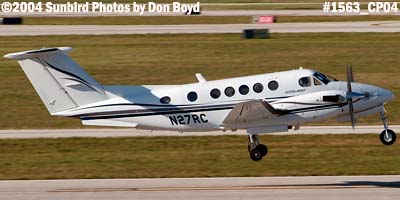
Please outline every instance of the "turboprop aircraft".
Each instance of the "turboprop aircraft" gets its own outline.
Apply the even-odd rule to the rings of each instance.
[[[260,143],[259,134],[275,132],[284,132],[290,129],[298,130],[301,124],[333,118],[344,121],[351,121],[353,129],[358,118],[373,114],[380,113],[384,129],[380,135],[381,142],[386,145],[392,145],[396,139],[396,134],[388,126],[385,114],[384,104],[393,99],[394,95],[392,92],[376,86],[353,82],[353,75],[351,66],[347,68],[347,81],[339,81],[314,70],[302,69],[218,80],[208,81],[200,74],[195,74],[199,82],[180,85],[150,85],[112,86],[102,85],[90,76],[75,62],[66,53],[72,49],[68,47],[59,47],[27,51],[8,54],[3,57],[17,60],[51,115],[57,116],[74,117],[80,119],[84,125],[114,126],[153,130],[196,131],[220,131],[243,129],[247,131],[249,140],[248,149],[251,160],[260,161],[268,152],[267,146]]]

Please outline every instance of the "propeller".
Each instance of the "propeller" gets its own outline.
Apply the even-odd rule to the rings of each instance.
[[[355,129],[356,121],[354,114],[353,99],[354,97],[359,98],[361,98],[363,95],[357,93],[353,93],[352,90],[352,86],[351,84],[354,80],[352,69],[352,66],[349,64],[347,67],[347,91],[346,96],[347,102],[349,106],[349,113],[353,130]]]

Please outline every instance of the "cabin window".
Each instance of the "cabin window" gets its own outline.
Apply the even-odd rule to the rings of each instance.
[[[303,77],[298,80],[300,81],[298,81],[300,86],[303,87],[307,87],[311,86],[311,78],[309,77]]]
[[[165,96],[160,99],[160,103],[165,104],[169,104],[171,102],[171,98],[167,96]]]
[[[193,92],[189,92],[187,96],[187,99],[192,102],[197,100],[198,96],[197,93],[192,91]]]
[[[314,85],[317,86],[322,85],[322,84],[318,79],[314,78],[313,77],[314,83]]]
[[[268,84],[268,88],[273,91],[274,90],[276,90],[279,86],[278,82],[276,81],[270,81]]]
[[[249,87],[247,85],[243,85],[239,87],[239,93],[243,95],[244,95],[248,94],[249,90]]]
[[[212,98],[216,99],[220,97],[221,93],[219,89],[215,88],[211,90],[210,95]]]
[[[229,97],[232,97],[235,93],[235,91],[233,87],[227,87],[225,90],[225,95]]]
[[[253,91],[257,93],[261,93],[263,90],[263,85],[260,83],[255,83],[253,86]]]

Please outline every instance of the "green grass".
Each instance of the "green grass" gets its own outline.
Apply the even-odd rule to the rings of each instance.
[[[322,7],[323,3],[319,4],[320,3],[316,4],[258,4],[254,5],[250,4],[234,5],[227,5],[221,4],[217,5],[201,4],[201,8],[203,11],[216,10],[289,10],[310,9],[322,9]]]
[[[111,16],[109,17],[24,17],[24,24],[27,25],[148,25],[181,24],[238,24],[249,23],[252,21],[252,17],[248,16],[206,16],[145,16],[144,17],[136,16],[131,17],[129,16]]]
[[[376,16],[372,16],[368,15],[370,16],[278,16],[277,18],[277,22],[280,23],[284,23],[305,22],[339,22],[358,21],[379,21],[396,20],[400,20],[400,16],[384,15]]]
[[[268,176],[349,175],[366,175],[399,174],[400,168],[399,145],[384,146],[379,142],[378,135],[294,135],[292,136],[263,136],[262,140],[269,146],[269,154],[262,161],[256,162],[250,160],[247,150],[247,138],[242,136],[176,137],[144,137],[122,138],[81,138],[59,139],[14,139],[0,140],[0,179],[66,179],[77,178],[138,178],[161,177],[181,177]]]
[[[172,24],[176,25],[181,24],[244,24],[251,23],[254,19],[250,16],[174,16],[165,16],[161,17],[157,16],[147,16],[143,17],[137,16],[110,16],[108,17],[24,17],[24,24],[27,25],[168,25]],[[328,22],[351,21],[377,21],[396,20],[400,20],[400,16],[277,16],[278,22],[279,23],[308,22]]]
[[[102,84],[178,84],[196,82],[194,74],[200,72],[209,80],[295,69],[301,66],[318,70],[341,79],[345,79],[345,65],[352,63],[356,81],[369,83],[393,90],[396,94],[400,94],[400,62],[398,58],[400,46],[400,35],[395,33],[307,33],[305,34],[273,34],[271,39],[261,40],[247,40],[241,39],[239,34],[200,34],[166,35],[118,35],[96,36],[42,36],[0,37],[0,55],[13,52],[44,47],[63,46],[70,46],[76,49],[69,54]],[[23,128],[81,128],[79,120],[54,117],[50,116],[22,71],[15,61],[0,58],[0,129]],[[400,124],[400,100],[397,98],[386,106],[389,116],[389,122],[393,124]],[[359,124],[381,124],[378,116],[359,120]],[[336,122],[332,120],[321,124],[331,124]]]

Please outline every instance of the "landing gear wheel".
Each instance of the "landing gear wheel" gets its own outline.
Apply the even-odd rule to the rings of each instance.
[[[250,151],[250,158],[255,161],[259,161],[260,160],[265,156],[267,155],[268,151],[268,150],[267,146],[263,145],[264,144],[260,144],[256,146],[256,148]]]
[[[257,149],[253,149],[250,153],[250,157],[253,161],[257,161],[261,160],[263,156],[262,155],[262,151],[261,153],[260,149],[256,148]]]
[[[261,144],[257,146],[257,147],[260,151],[261,152],[263,157],[267,155],[268,151],[268,149],[266,145]]]
[[[386,145],[392,145],[396,140],[396,135],[394,131],[390,129],[388,129],[383,131],[382,131],[380,135],[380,139],[383,144]]]

